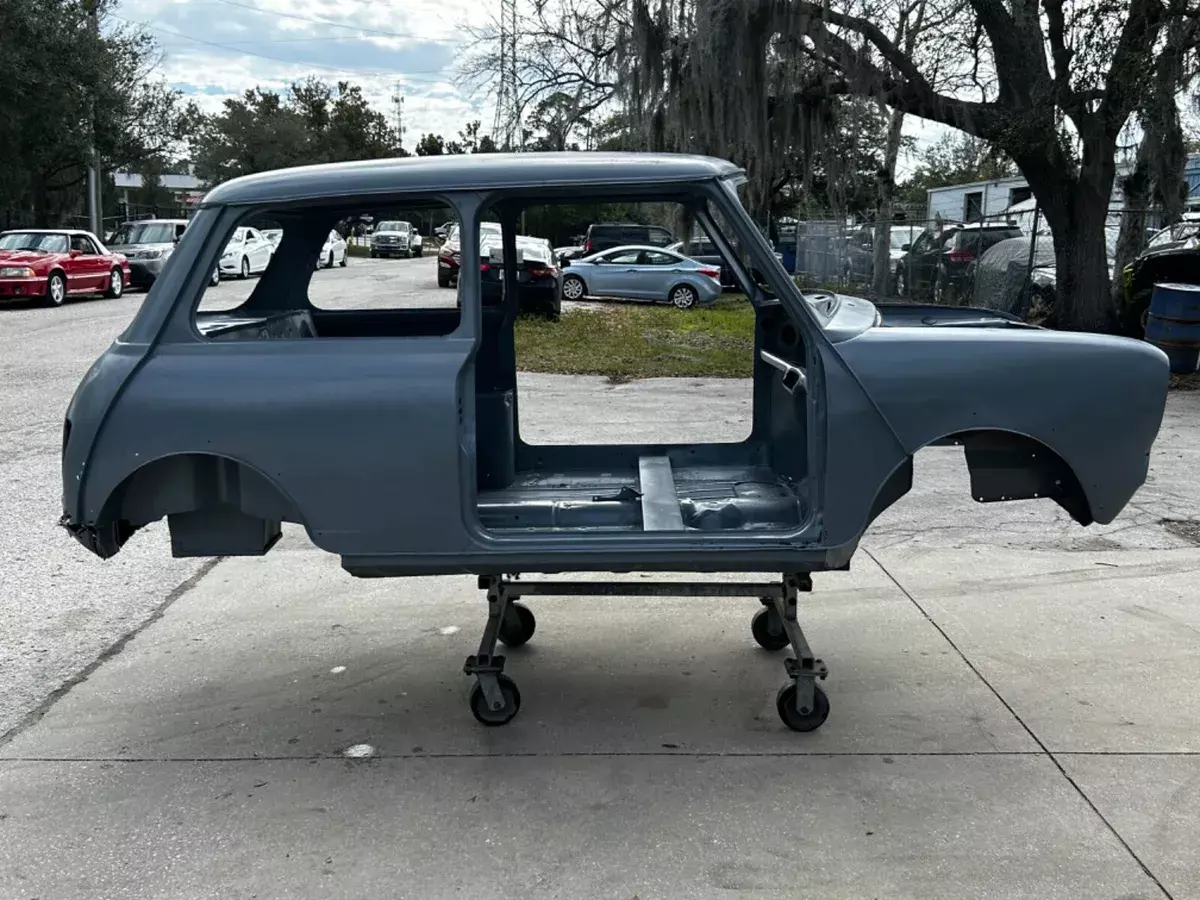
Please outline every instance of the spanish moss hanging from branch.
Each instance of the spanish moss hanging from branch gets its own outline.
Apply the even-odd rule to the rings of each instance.
[[[749,178],[747,199],[754,211],[764,211],[782,179],[803,179],[810,168],[808,163],[834,125],[834,101],[810,90],[816,75],[806,55],[790,51],[792,6],[780,0],[635,0],[628,28],[620,37],[618,61],[621,87],[633,120],[650,149],[700,152],[731,159],[745,167]]]

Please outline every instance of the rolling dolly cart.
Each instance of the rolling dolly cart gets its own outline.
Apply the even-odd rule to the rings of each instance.
[[[480,723],[490,726],[505,725],[518,714],[522,697],[513,679],[504,673],[505,657],[495,653],[497,641],[513,648],[527,642],[536,631],[536,619],[531,609],[518,602],[523,596],[732,597],[757,597],[763,606],[751,620],[751,632],[756,642],[766,650],[777,651],[790,646],[795,656],[784,659],[787,679],[776,694],[776,707],[782,721],[793,731],[812,732],[824,724],[829,712],[829,699],[815,681],[826,679],[828,671],[823,661],[814,657],[797,618],[798,594],[813,590],[810,573],[788,573],[777,582],[520,581],[518,575],[479,576],[479,588],[487,592],[489,613],[477,654],[467,657],[463,672],[477,679],[468,699],[472,713]]]

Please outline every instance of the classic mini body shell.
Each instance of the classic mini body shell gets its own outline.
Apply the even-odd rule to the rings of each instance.
[[[1112,521],[1143,482],[1165,404],[1169,368],[1162,352],[1137,340],[1041,330],[987,310],[873,304],[846,296],[800,293],[735,198],[736,167],[716,159],[668,155],[570,153],[402,159],[302,168],[237,179],[210,192],[132,324],[89,371],[68,410],[63,450],[63,524],[92,552],[109,557],[139,527],[166,515],[177,555],[260,554],[270,549],[284,521],[302,524],[315,545],[340,556],[346,569],[359,575],[657,570],[809,572],[846,566],[870,522],[911,487],[913,454],[933,442],[962,444],[977,501],[1050,498],[1083,524]],[[317,249],[341,207],[358,200],[431,197],[450,204],[468,234],[496,198],[567,198],[582,191],[590,198],[654,196],[718,210],[772,291],[751,297],[756,313],[753,418],[750,437],[740,444],[534,446],[520,439],[510,321],[492,318],[479,301],[478,242],[462,243],[461,309],[336,312],[273,305],[280,296],[305,298],[312,267],[287,263]],[[195,306],[231,229],[254,210],[291,204],[315,209],[310,225],[288,226],[273,264],[243,306],[203,329],[196,325]],[[536,518],[547,505],[495,482],[503,466],[537,488],[537,472],[626,472],[643,483],[630,522],[609,528],[604,502],[566,528]],[[752,527],[764,504],[750,499],[713,527],[688,525],[682,485],[683,525],[672,525],[670,472],[709,476],[720,468],[772,473],[793,506],[769,527]],[[247,322],[274,340],[221,340]],[[531,528],[512,524],[522,509],[535,517]]]

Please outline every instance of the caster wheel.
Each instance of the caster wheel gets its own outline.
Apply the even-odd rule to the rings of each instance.
[[[521,698],[520,693],[514,681],[506,675],[500,673],[497,677],[505,703],[501,710],[493,710],[488,706],[482,689],[478,682],[472,688],[469,699],[471,711],[477,721],[486,726],[498,726],[506,724],[516,716],[520,708]]]
[[[788,728],[800,732],[811,732],[819,728],[827,719],[830,707],[827,696],[819,686],[814,685],[814,708],[807,713],[802,713],[796,709],[796,687],[794,683],[787,683],[779,689],[776,700],[777,710],[781,719]]]
[[[518,647],[526,643],[534,635],[536,628],[536,620],[533,612],[526,606],[516,603],[511,603],[508,608],[506,617],[501,624],[498,636],[500,641],[509,647]]]
[[[786,648],[790,643],[775,608],[765,607],[755,614],[752,619],[751,628],[753,637],[760,646],[769,651],[776,651]]]

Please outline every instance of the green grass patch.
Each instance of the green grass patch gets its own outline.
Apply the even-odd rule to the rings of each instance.
[[[550,373],[604,375],[616,382],[655,377],[709,377],[748,378],[752,375],[754,311],[744,296],[729,295],[708,306],[685,311],[666,306],[613,304],[565,311],[557,323],[534,318],[520,318],[514,326],[517,362],[519,370]]]

